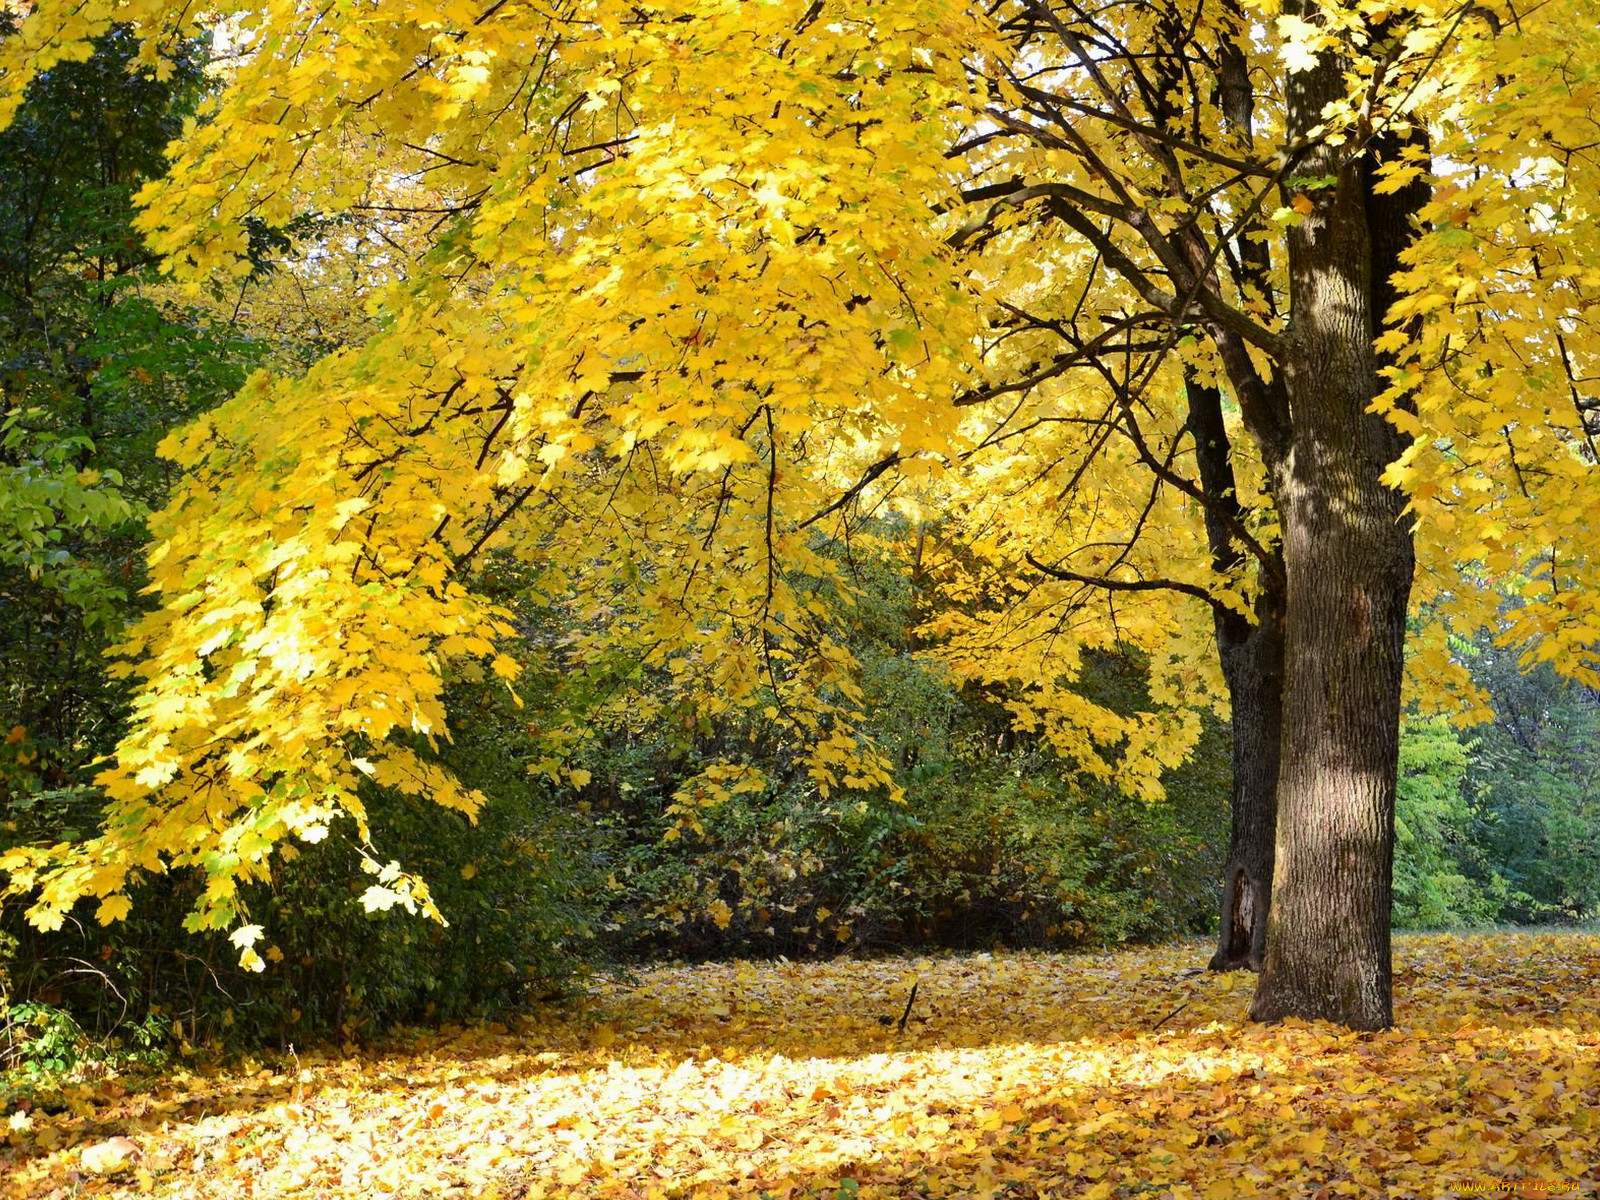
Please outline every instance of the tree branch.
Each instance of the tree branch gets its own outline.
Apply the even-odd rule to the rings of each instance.
[[[885,472],[902,461],[902,457],[898,451],[894,451],[867,468],[860,479],[828,506],[799,523],[796,527],[797,531],[805,529],[844,507],[854,500],[868,486]]]
[[[1025,559],[1030,566],[1045,576],[1065,582],[1073,582],[1111,592],[1142,592],[1164,590],[1173,591],[1199,599],[1215,609],[1227,607],[1206,589],[1196,584],[1166,579],[1122,580],[1084,574],[1044,564],[1030,552],[1025,552]]]

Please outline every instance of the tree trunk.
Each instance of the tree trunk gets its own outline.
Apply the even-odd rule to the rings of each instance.
[[[1362,1029],[1385,1028],[1391,1021],[1390,913],[1395,785],[1406,608],[1413,565],[1409,533],[1398,521],[1402,504],[1376,481],[1382,464],[1349,462],[1349,437],[1367,441],[1352,427],[1377,421],[1366,416],[1324,432],[1300,431],[1280,498],[1288,582],[1283,739],[1272,905],[1263,973],[1251,1012],[1253,1019],[1324,1018]],[[1294,390],[1298,405],[1331,409],[1343,389],[1335,377],[1303,382]]]
[[[1263,959],[1272,883],[1280,744],[1284,615],[1281,560],[1258,563],[1254,620],[1224,606],[1214,606],[1214,627],[1231,708],[1233,777],[1230,842],[1222,880],[1219,946],[1208,967],[1213,970],[1259,969]],[[1220,389],[1186,378],[1189,425],[1206,505],[1205,522],[1213,565],[1220,575],[1235,571],[1245,562],[1235,531],[1248,515],[1238,500],[1231,446],[1224,421]]]
[[[1232,712],[1232,809],[1229,851],[1223,873],[1219,943],[1208,969],[1219,971],[1260,968],[1264,957],[1272,891],[1277,818],[1283,672],[1284,614],[1279,596],[1263,591],[1253,624],[1237,614],[1218,614],[1215,621],[1224,677],[1229,692]]]
[[[1230,695],[1233,773],[1230,844],[1222,876],[1218,948],[1207,966],[1214,971],[1262,968],[1271,902],[1278,809],[1285,621],[1284,576],[1279,546],[1272,545],[1273,561],[1258,563],[1254,624],[1235,612],[1217,609],[1214,622],[1223,674]],[[1223,539],[1212,505],[1223,502],[1242,517],[1220,402],[1197,424],[1194,391],[1190,392],[1190,419],[1195,431],[1199,468],[1208,501],[1207,532],[1215,564],[1222,567],[1232,543]],[[1253,147],[1254,93],[1244,50],[1227,36],[1219,44],[1218,98],[1230,131],[1245,148]],[[1271,262],[1265,239],[1249,235],[1261,232],[1259,222],[1250,221],[1240,236],[1238,253],[1245,277],[1267,295],[1271,287]],[[1235,356],[1234,385],[1239,388],[1246,374],[1257,389],[1275,386],[1257,377],[1247,358]],[[1224,7],[1244,25],[1244,17],[1234,0],[1224,0]],[[1273,465],[1270,447],[1262,446],[1270,469]]]
[[[1250,1016],[1267,1022],[1290,1016],[1328,1019],[1356,1029],[1384,1028],[1392,1022],[1390,919],[1395,787],[1405,626],[1414,553],[1402,496],[1381,483],[1380,475],[1402,448],[1398,435],[1384,419],[1367,411],[1380,385],[1372,342],[1378,320],[1366,172],[1343,148],[1317,145],[1297,165],[1297,177],[1334,181],[1305,191],[1312,212],[1288,236],[1292,319],[1283,367],[1293,415],[1290,449],[1275,474],[1287,580],[1287,635],[1274,885],[1264,966]],[[1316,68],[1288,76],[1289,139],[1292,143],[1317,123],[1325,105],[1343,94],[1342,63],[1325,53]]]

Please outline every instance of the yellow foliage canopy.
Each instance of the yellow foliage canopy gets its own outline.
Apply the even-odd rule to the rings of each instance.
[[[1526,662],[1545,661],[1591,687],[1600,686],[1600,549],[1594,517],[1600,426],[1600,116],[1600,9],[1578,3],[1520,23],[1464,61],[1442,89],[1448,121],[1437,149],[1442,179],[1422,217],[1428,226],[1408,255],[1395,320],[1425,314],[1421,338],[1408,342],[1389,334],[1403,361],[1383,406],[1418,439],[1390,474],[1409,494],[1432,562],[1418,584],[1441,616],[1463,630],[1495,625],[1504,580],[1519,599],[1502,642],[1527,647]]]
[[[1600,23],[1594,0],[1561,0],[1516,17],[1494,5],[1409,5],[1401,28],[1384,6],[1195,5],[1185,35],[1198,62],[1240,52],[1259,91],[1252,130],[1237,128],[1208,87],[1158,130],[1111,101],[1056,130],[1032,127],[1030,86],[1071,90],[1093,63],[1099,92],[1162,107],[1137,63],[1161,64],[1164,6],[1119,8],[1114,60],[1016,7],[937,0],[503,4],[374,2],[328,11],[268,0],[207,9],[240,58],[144,197],[143,229],[182,285],[245,273],[245,217],[280,227],[308,209],[337,214],[398,194],[438,215],[417,261],[392,265],[367,303],[377,331],[297,377],[263,377],[165,446],[187,478],[155,526],[154,610],[124,647],[141,681],[134,727],[108,772],[106,830],[84,847],[14,852],[4,864],[47,924],[87,894],[114,920],[129,873],[197,865],[210,880],[194,923],[234,922],[238,881],[260,876],[275,845],[352,818],[365,843],[364,778],[472,813],[480,803],[413,748],[446,736],[445,683],[484,662],[515,687],[509,613],[471,589],[470,565],[496,549],[523,559],[539,601],[572,615],[571,663],[606,655],[666,674],[709,706],[765,705],[805,743],[817,788],[890,786],[887,764],[855,733],[860,699],[831,605],[852,587],[822,543],[854,502],[893,493],[949,602],[931,635],[960,675],[1013,686],[1018,720],[1037,724],[1075,764],[1151,796],[1219,690],[1194,598],[1249,610],[1250,572],[1209,561],[1180,394],[1185,378],[1223,383],[1219,329],[1262,374],[1295,330],[1280,262],[1222,276],[1218,264],[1305,222],[1324,181],[1296,177],[1280,83],[1311,65],[1330,39],[1351,48],[1347,95],[1323,111],[1317,137],[1336,148],[1413,121],[1431,132],[1436,159],[1390,163],[1390,184],[1429,171],[1440,181],[1394,319],[1424,318],[1422,337],[1383,342],[1401,361],[1386,407],[1415,442],[1391,475],[1412,494],[1430,599],[1456,621],[1484,619],[1482,573],[1529,579],[1516,639],[1536,633],[1561,668],[1594,682],[1600,619],[1592,524],[1595,302],[1600,295],[1594,78]],[[140,31],[151,70],[194,20],[158,0],[41,0],[0,48],[0,120],[28,79],[120,20]],[[1151,653],[1156,711],[1119,719],[1070,690],[1080,647],[1118,643]],[[1239,455],[1240,544],[1271,545],[1277,529],[1247,414],[1230,407]],[[1174,594],[1127,605],[1024,568],[1044,561],[1126,586],[1161,579]],[[1203,303],[1162,249],[1198,224],[1216,240]],[[424,885],[368,851],[382,901],[433,910]],[[576,732],[550,729],[553,772]]]
[[[272,846],[288,835],[317,838],[342,814],[367,835],[358,788],[362,775],[471,813],[480,804],[394,736],[446,737],[441,689],[460,663],[490,657],[508,678],[507,615],[463,587],[461,566],[487,550],[512,544],[541,571],[539,592],[592,618],[613,601],[593,580],[639,579],[638,618],[609,641],[734,705],[768,687],[811,742],[818,786],[885,784],[885,766],[850,739],[851,666],[799,579],[836,575],[803,531],[844,477],[891,446],[904,456],[944,451],[949,436],[932,401],[963,378],[973,327],[934,218],[952,196],[939,152],[970,86],[958,56],[976,44],[961,11],[895,4],[820,21],[796,3],[644,9],[584,2],[558,9],[387,6],[330,21],[287,4],[219,15],[250,54],[177,148],[169,178],[146,189],[146,232],[181,280],[243,271],[243,216],[283,224],[306,204],[329,212],[361,203],[370,173],[425,180],[446,222],[422,265],[375,299],[381,330],[298,378],[256,377],[237,398],[164,446],[189,476],[155,526],[154,583],[163,603],[123,647],[143,679],[136,727],[104,781],[112,802],[104,835],[76,854],[20,853],[9,862],[17,886],[40,885],[36,919],[51,923],[78,896],[116,893],[131,871],[198,864],[212,881],[194,921],[208,927],[233,919],[236,880],[260,875]],[[0,52],[93,34],[45,4]],[[119,9],[159,43],[166,8]],[[422,883],[400,874],[388,883],[408,903],[433,911]]]

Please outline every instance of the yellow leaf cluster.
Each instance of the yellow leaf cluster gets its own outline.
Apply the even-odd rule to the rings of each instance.
[[[1569,72],[1562,63],[1600,61],[1600,9],[1586,2],[1553,7],[1490,40],[1470,29],[1460,62],[1437,98],[1445,134],[1434,148],[1437,178],[1433,200],[1422,214],[1427,230],[1408,253],[1392,324],[1422,318],[1420,338],[1394,330],[1381,340],[1402,362],[1380,406],[1415,442],[1389,475],[1408,492],[1419,531],[1419,593],[1435,612],[1458,629],[1496,628],[1504,645],[1524,646],[1528,662],[1543,661],[1592,686],[1600,683],[1600,541],[1591,500],[1600,477],[1600,410],[1593,388],[1600,371],[1600,158],[1600,85],[1590,72]],[[1512,622],[1502,624],[1498,610],[1510,593],[1516,601]]]

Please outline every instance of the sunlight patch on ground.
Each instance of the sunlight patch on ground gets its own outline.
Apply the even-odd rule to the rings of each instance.
[[[1015,954],[854,961],[664,967],[600,988],[581,1015],[415,1037],[404,1052],[313,1056],[256,1073],[182,1074],[157,1091],[125,1094],[119,1082],[82,1085],[63,1114],[33,1114],[0,1151],[8,1195],[216,1197],[581,1197],[659,1200],[682,1197],[995,1197],[1441,1194],[1484,1184],[1600,1184],[1600,936],[1548,933],[1404,937],[1397,940],[1397,1029],[1358,1035],[1320,1024],[1249,1025],[1244,1019],[1253,979],[1199,972],[1209,949],[1196,943],[1082,956]],[[118,1135],[133,1142],[125,1165],[100,1175],[91,1149]],[[897,1027],[913,985],[918,989],[904,1032]]]

